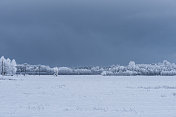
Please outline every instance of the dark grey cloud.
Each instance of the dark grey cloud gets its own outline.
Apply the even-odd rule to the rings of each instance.
[[[118,64],[127,64],[131,59],[139,63],[151,63],[161,61],[166,59],[172,62],[176,62],[176,45],[175,47],[176,39],[176,13],[176,2],[173,0],[101,0],[14,0],[0,0],[0,54],[7,57],[16,58],[17,62],[20,63],[27,62],[33,64],[43,64],[63,66],[105,65]]]

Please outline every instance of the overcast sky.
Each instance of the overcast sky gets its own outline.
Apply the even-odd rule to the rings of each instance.
[[[42,64],[54,66],[75,66],[98,65],[105,65],[120,64],[122,65],[127,64],[131,59],[137,63],[153,63],[162,61],[166,59],[172,62],[176,62],[176,0],[0,0],[0,55],[11,58],[15,58],[18,63]]]

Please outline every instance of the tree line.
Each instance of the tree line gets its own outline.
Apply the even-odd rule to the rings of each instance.
[[[17,64],[15,60],[13,58],[12,60],[8,58],[7,59],[2,56],[0,59],[0,74],[3,75],[13,75],[17,74],[26,75],[57,75],[94,75],[113,76],[126,76],[145,75],[150,76],[154,75],[171,76],[176,75],[176,65],[175,63],[171,63],[166,60],[162,61],[164,62],[153,64],[137,64],[133,61],[130,61],[128,65],[126,66],[118,65],[114,65],[107,67],[98,67],[100,66],[92,67],[78,67],[74,68],[68,67],[57,67],[51,68],[50,66],[42,65],[31,65],[26,63],[24,64]]]

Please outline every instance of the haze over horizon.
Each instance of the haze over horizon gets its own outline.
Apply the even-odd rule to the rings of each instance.
[[[115,0],[40,0],[0,0],[0,55],[5,57],[14,58],[18,63],[41,64],[53,66],[97,66],[95,65],[105,66],[115,64],[120,64],[122,65],[127,64],[132,60],[138,63],[152,63],[161,62],[166,59],[167,60],[176,63],[176,22],[176,1],[172,0]]]

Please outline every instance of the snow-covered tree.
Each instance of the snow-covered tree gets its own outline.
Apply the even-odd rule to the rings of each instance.
[[[54,71],[54,75],[57,76],[58,76],[58,73],[59,71],[58,67],[54,67],[53,69]]]
[[[0,59],[0,71],[1,75],[12,75],[16,74],[17,68],[16,70],[16,65],[17,65],[15,60],[13,58],[12,62],[9,58],[5,59],[3,55]]]
[[[58,71],[59,71],[59,74],[64,75],[68,75],[73,74],[73,69],[66,67],[60,67]]]
[[[112,66],[107,70],[102,73],[102,75],[120,75],[124,76],[123,75],[127,76],[132,75],[167,75],[171,76],[172,75],[176,75],[176,65],[175,63],[171,63],[166,60],[165,59],[162,63],[154,64],[135,64],[135,62],[133,61],[130,62],[128,66],[123,66],[115,65],[117,66]]]

